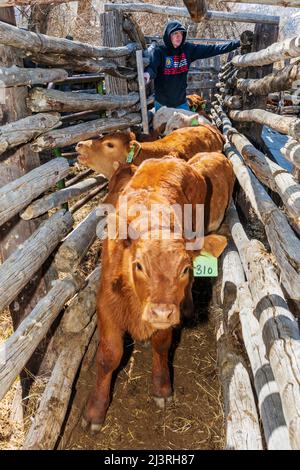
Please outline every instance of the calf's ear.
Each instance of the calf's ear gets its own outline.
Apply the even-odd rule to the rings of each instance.
[[[202,248],[201,251],[205,251],[213,256],[218,258],[223,252],[227,245],[227,239],[226,237],[221,235],[212,234],[204,237],[204,243]]]

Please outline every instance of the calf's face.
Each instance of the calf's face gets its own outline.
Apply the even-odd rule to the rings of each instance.
[[[87,166],[97,172],[102,174],[109,179],[114,172],[114,162],[119,162],[124,163],[131,147],[131,140],[134,140],[135,136],[133,133],[127,132],[117,132],[117,133],[105,136],[96,140],[88,140],[79,142],[76,147],[76,151],[78,152],[78,161],[84,165]]]
[[[191,261],[185,249],[183,240],[146,240],[140,239],[132,243],[130,248],[131,252],[131,274],[133,287],[142,305],[142,320],[149,323],[157,329],[166,329],[180,323],[180,305],[184,299],[185,291],[190,279]]]

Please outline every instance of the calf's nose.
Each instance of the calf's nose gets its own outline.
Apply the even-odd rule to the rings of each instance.
[[[152,321],[168,322],[168,321],[172,320],[172,318],[174,314],[174,306],[170,305],[166,305],[162,304],[162,305],[151,306],[151,313]]]

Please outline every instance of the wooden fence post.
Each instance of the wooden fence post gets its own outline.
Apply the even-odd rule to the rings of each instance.
[[[254,32],[254,36],[252,48],[252,52],[255,52],[265,48],[278,41],[279,25],[263,24],[256,24]],[[243,126],[242,130],[245,135],[253,141],[253,142],[259,149],[264,150],[264,144],[261,135],[263,126],[261,124],[251,123],[247,123],[247,126]],[[266,96],[257,96],[253,95],[249,98],[249,94],[244,94],[245,99],[244,104],[244,109],[266,109]],[[250,67],[248,70],[247,78],[257,79],[269,74],[272,73],[273,68],[273,64],[260,67]]]
[[[125,35],[123,31],[123,16],[122,12],[114,11],[109,12],[105,12],[100,15],[100,20],[102,31],[102,41],[104,46],[123,46],[125,43]],[[106,93],[113,95],[124,95],[128,94],[128,90],[127,81],[124,79],[117,78],[106,75],[105,80]],[[115,61],[120,65],[125,66],[125,58],[120,58]]]

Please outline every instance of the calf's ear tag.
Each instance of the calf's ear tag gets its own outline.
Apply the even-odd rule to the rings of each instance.
[[[191,122],[191,126],[198,126],[199,125],[198,118],[193,118]]]
[[[196,106],[193,106],[191,109],[192,112],[196,112]]]
[[[127,163],[132,163],[134,155],[135,149],[135,145],[133,145],[130,150],[127,156]]]
[[[194,259],[193,264],[193,271],[194,277],[217,277],[218,275],[218,259],[210,254],[206,252],[202,252],[201,255],[198,256]]]

